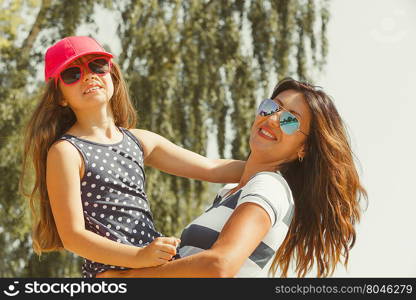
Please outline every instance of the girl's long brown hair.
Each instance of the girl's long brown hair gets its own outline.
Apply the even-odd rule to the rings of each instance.
[[[20,186],[24,194],[29,197],[29,201],[32,214],[32,231],[33,249],[39,256],[42,252],[46,252],[63,249],[63,245],[58,233],[52,212],[47,191],[46,180],[46,161],[48,151],[54,142],[66,132],[76,121],[76,116],[70,108],[59,105],[62,100],[62,95],[59,89],[55,84],[54,80],[51,80],[47,83],[45,91],[38,104],[26,127],[23,157],[22,174],[20,182]],[[119,67],[114,61],[110,72],[114,87],[114,92],[110,101],[110,105],[116,126],[131,128],[136,125],[136,113],[130,100],[127,88]],[[35,182],[30,194],[25,193],[23,186],[24,179],[28,177],[28,163],[31,159],[35,174]]]
[[[349,251],[355,245],[356,233],[354,226],[360,219],[360,200],[363,196],[367,199],[367,194],[360,182],[345,126],[331,98],[319,88],[309,84],[286,78],[279,82],[272,93],[272,99],[285,90],[293,90],[303,95],[312,113],[310,128],[310,133],[306,140],[306,154],[302,162],[296,160],[285,164],[279,169],[291,188],[295,203],[295,212],[286,237],[277,252],[270,270],[274,275],[279,267],[282,277],[286,277],[292,258],[296,259],[295,270],[298,277],[304,277],[316,262],[317,277],[325,277],[333,274],[336,266],[343,258],[345,267],[348,263]]]

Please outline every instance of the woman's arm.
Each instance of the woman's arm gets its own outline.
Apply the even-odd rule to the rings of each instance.
[[[128,270],[124,271],[114,271],[112,270],[96,275],[101,278],[109,277],[233,277],[237,274],[244,262],[253,252],[263,239],[271,227],[271,221],[269,215],[263,208],[256,204],[251,202],[247,202],[242,204],[236,208],[223,228],[217,240],[214,244],[211,249],[155,267]]]
[[[170,174],[178,176],[191,178],[205,181],[221,183],[228,183],[239,182],[241,176],[245,165],[244,161],[221,159],[210,159],[180,147],[174,144],[160,135],[145,130],[137,129],[132,129],[131,131],[142,143],[144,150],[144,158],[145,164]]]
[[[146,247],[137,247],[121,244],[98,235],[85,229],[83,213],[83,209],[80,196],[80,171],[83,164],[80,155],[76,149],[67,142],[62,141],[53,145],[48,153],[47,160],[46,177],[49,199],[56,226],[64,248],[85,258],[98,262],[113,265],[136,268],[159,265],[168,261],[176,252],[176,239],[172,238],[160,238],[156,239]]]

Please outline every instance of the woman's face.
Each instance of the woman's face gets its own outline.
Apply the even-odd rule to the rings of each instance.
[[[92,54],[81,57],[65,67],[65,69],[73,65],[81,65],[82,71],[82,76],[80,80],[74,84],[68,85],[64,84],[59,78],[58,84],[63,96],[63,102],[60,104],[68,104],[74,111],[108,103],[114,92],[114,87],[110,72],[109,72],[102,76],[96,74],[92,72],[86,67],[86,63],[95,57],[101,56],[103,55],[98,55]]]
[[[310,131],[311,111],[302,94],[293,90],[287,90],[278,94],[273,100],[279,104],[283,109],[269,116],[261,116],[257,115],[251,129],[250,144],[252,155],[266,163],[278,164],[296,159],[300,156],[304,157],[306,155],[305,151],[304,144]],[[290,135],[283,132],[280,127],[279,118],[280,114],[285,111],[289,111],[299,120],[300,126],[300,131],[296,131]]]

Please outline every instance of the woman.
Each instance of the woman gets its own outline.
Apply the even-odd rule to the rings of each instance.
[[[315,86],[288,78],[278,83],[271,97],[260,104],[251,130],[250,143],[250,154],[238,186],[227,185],[218,194],[211,208],[190,224],[183,232],[179,252],[181,258],[157,267],[134,269],[126,271],[109,271],[102,273],[97,277],[265,277],[269,270],[274,275],[279,268],[282,278],[287,276],[290,263],[294,260],[298,277],[304,277],[316,263],[318,277],[330,276],[339,262],[348,263],[349,252],[355,242],[356,234],[354,226],[360,219],[359,199],[367,193],[360,183],[343,122],[329,96]]]

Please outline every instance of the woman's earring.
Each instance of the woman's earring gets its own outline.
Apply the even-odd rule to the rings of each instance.
[[[300,163],[301,162],[302,162],[304,158],[301,156],[298,157]]]

